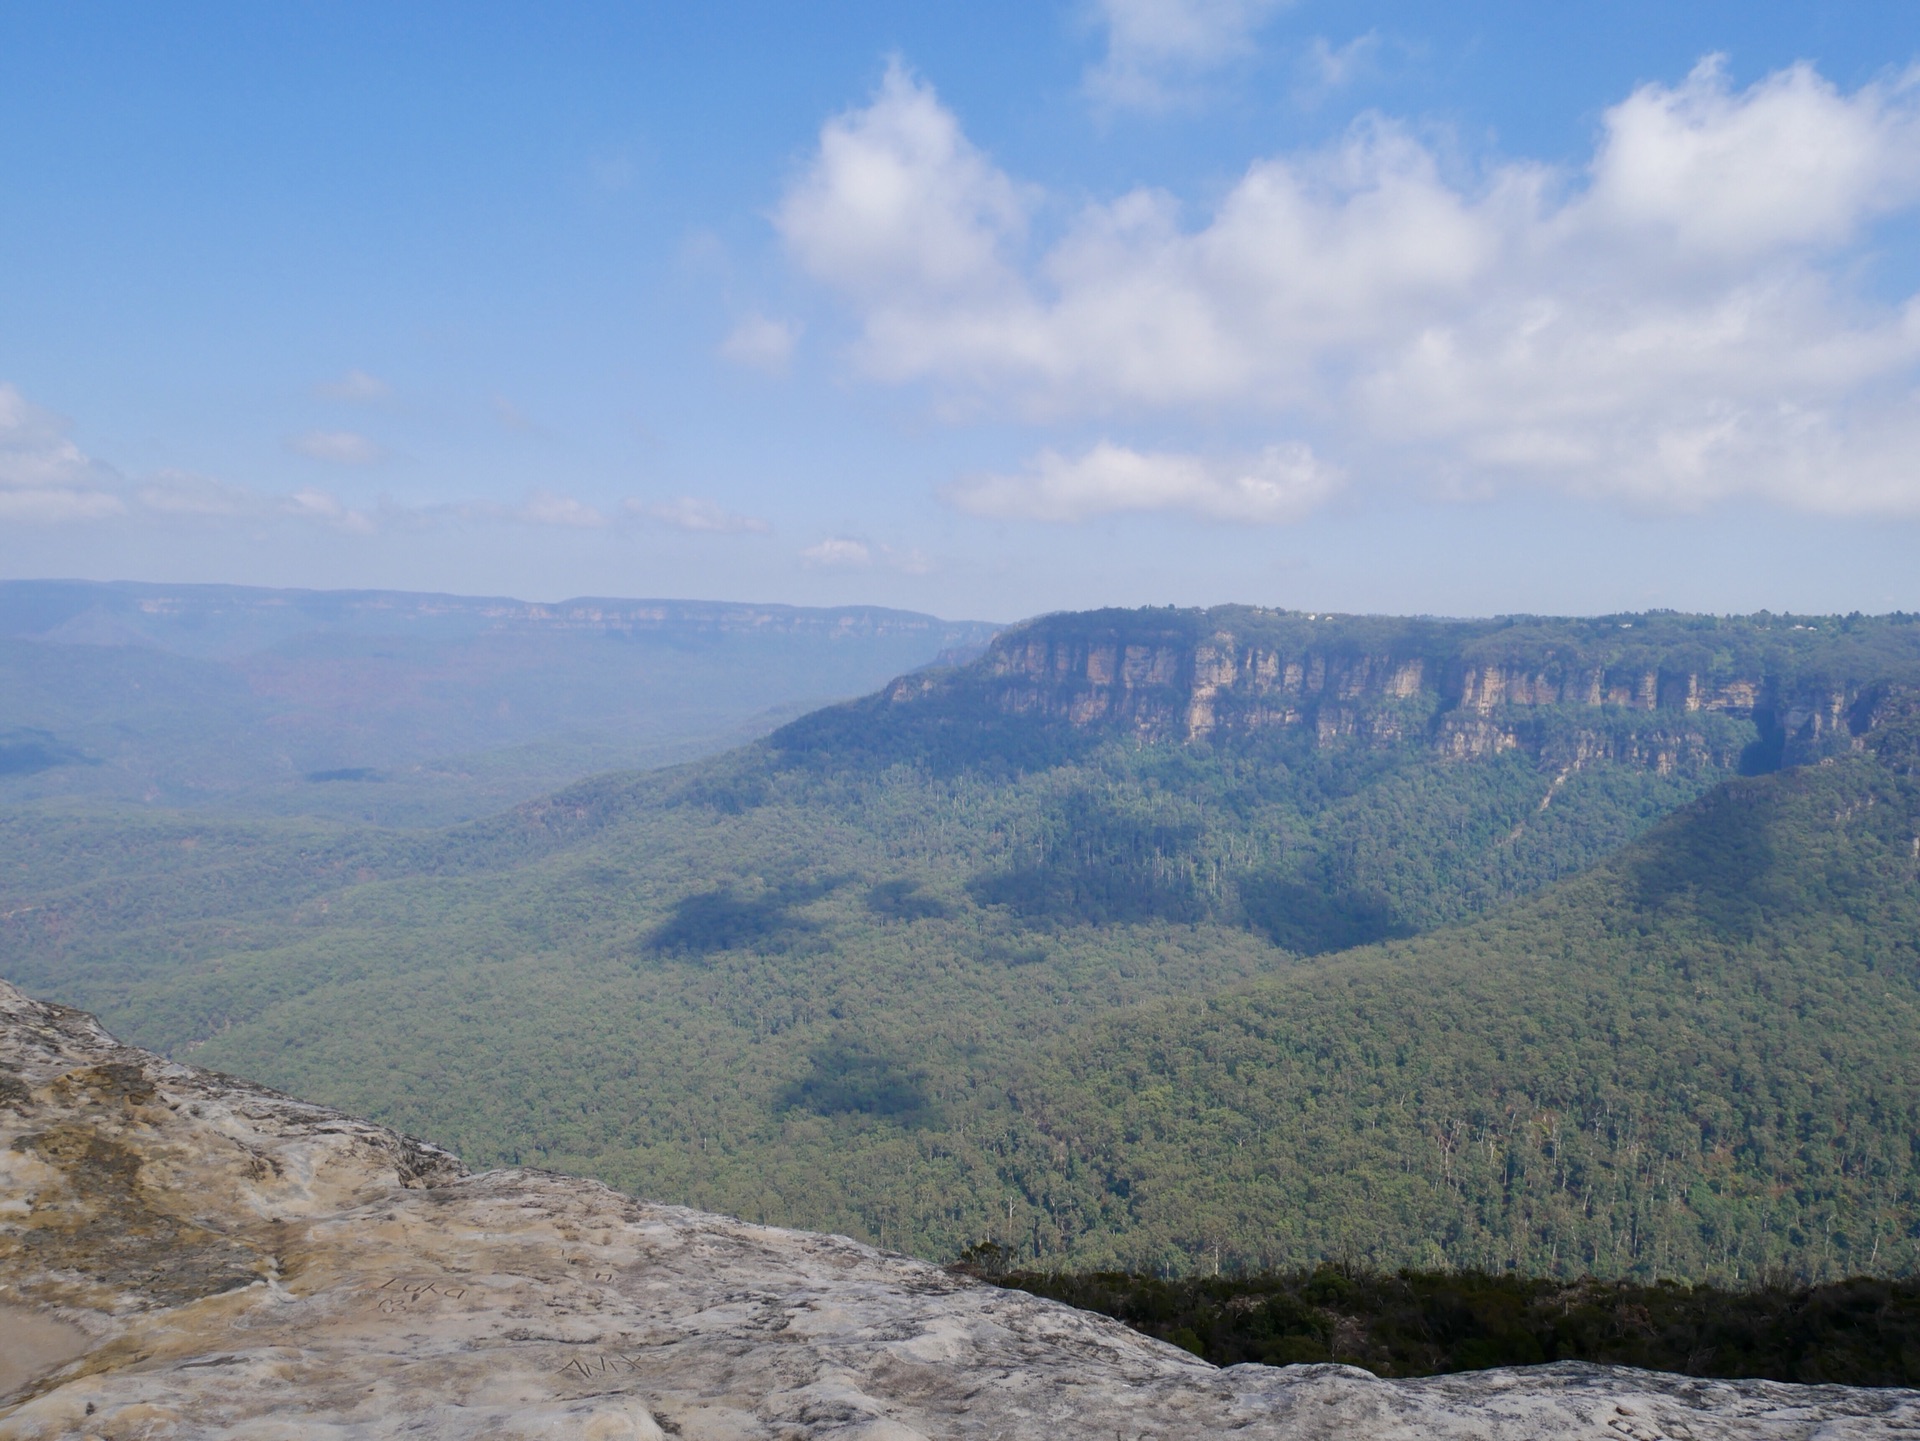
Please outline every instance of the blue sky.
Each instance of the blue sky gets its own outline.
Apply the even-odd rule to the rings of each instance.
[[[0,26],[0,574],[440,589],[549,598],[592,593],[887,604],[993,619],[1094,604],[1245,601],[1313,608],[1437,612],[1920,608],[1920,7],[1900,3],[1575,5],[1093,0],[1062,5],[4,5]]]

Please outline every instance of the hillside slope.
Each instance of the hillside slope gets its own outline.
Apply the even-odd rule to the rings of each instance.
[[[1076,1263],[1288,1265],[1341,1256],[1372,1266],[1472,1266],[1537,1274],[1679,1276],[1748,1282],[1778,1266],[1817,1277],[1920,1268],[1920,1050],[1920,787],[1891,732],[1873,756],[1724,785],[1603,866],[1486,920],[1337,958],[1199,1001],[1169,1003],[1085,1029],[1016,1090],[1041,1155],[1019,1178]]]

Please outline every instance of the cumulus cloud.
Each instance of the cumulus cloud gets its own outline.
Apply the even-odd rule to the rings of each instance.
[[[734,364],[772,374],[784,374],[799,338],[800,327],[794,323],[776,320],[755,314],[745,317],[733,327],[720,346],[720,355]]]
[[[384,450],[375,442],[358,432],[314,430],[289,438],[287,443],[290,449],[307,456],[332,463],[355,466],[364,466],[376,463],[384,457]]]
[[[309,524],[351,535],[370,535],[386,524],[426,528],[472,522],[580,530],[612,528],[617,518],[577,498],[539,489],[517,505],[475,500],[410,505],[383,499],[371,506],[354,504],[317,485],[278,493],[172,467],[130,478],[85,454],[69,436],[67,422],[28,401],[14,385],[0,381],[0,523],[117,522],[128,525]],[[619,519],[643,511],[683,529],[726,531],[766,530],[765,522],[727,512],[708,502],[687,499],[650,509],[629,501]],[[363,460],[368,454],[357,435],[326,434],[323,445],[295,447],[333,460]]]
[[[913,574],[925,574],[933,569],[931,561],[919,550],[899,550],[890,546],[837,535],[825,539],[800,551],[801,558],[809,565],[825,569],[860,570],[882,568]]]
[[[827,568],[865,568],[871,566],[874,558],[872,548],[861,540],[832,536],[802,550],[801,557],[811,564]]]
[[[779,206],[775,222],[807,271],[856,299],[898,333],[872,357],[910,350],[921,322],[904,315],[888,320],[895,310],[918,311],[925,320],[1016,300],[1022,288],[1007,259],[1008,244],[1023,232],[1031,191],[1015,184],[967,140],[955,118],[932,92],[897,64],[890,65],[873,104],[830,120],[823,130],[817,160]],[[904,353],[895,363],[914,364]]]
[[[281,509],[284,514],[302,520],[314,522],[351,534],[371,534],[376,528],[372,520],[366,513],[351,508],[331,493],[316,488],[308,487],[295,491],[282,502]]]
[[[1916,110],[1915,74],[1892,87],[1871,85],[1851,96],[1842,95],[1807,64],[1794,65],[1739,93],[1732,91],[1721,56],[1704,60],[1678,88],[1646,85],[1609,112],[1588,195],[1571,209],[1569,219],[1583,219],[1598,232],[1625,231],[1653,250],[1671,251],[1676,259],[1741,260],[1789,249],[1843,243],[1868,219],[1910,206],[1920,197],[1920,111]]]
[[[724,534],[767,533],[770,529],[769,523],[761,518],[729,511],[709,500],[690,497],[682,497],[668,502],[646,502],[630,499],[625,508],[631,513],[672,528],[695,533]]]
[[[960,509],[980,516],[1071,522],[1119,512],[1167,510],[1188,512],[1211,520],[1264,523],[1296,519],[1322,503],[1339,486],[1340,475],[1317,460],[1309,447],[1299,443],[1271,446],[1247,462],[1235,464],[1187,454],[1145,453],[1103,441],[1076,458],[1048,449],[1037,455],[1023,475],[978,475],[951,486],[947,498]]]
[[[1210,70],[1251,53],[1258,29],[1286,0],[1097,0],[1097,16],[1107,32],[1107,49],[1103,60],[1087,74],[1088,91],[1101,101],[1119,106],[1159,108],[1187,96],[1193,81]]]
[[[1300,100],[1310,103],[1350,84],[1372,71],[1377,66],[1382,39],[1377,31],[1369,31],[1342,45],[1336,45],[1324,37],[1316,37],[1307,46],[1302,67],[1306,80],[1299,93]]]
[[[867,109],[828,122],[815,165],[790,194],[776,217],[796,261],[851,302],[862,326],[857,359],[871,375],[893,381],[928,379],[1020,394],[1038,408],[1065,409],[1215,401],[1282,389],[1297,398],[1318,351],[1391,332],[1416,307],[1459,292],[1490,268],[1500,251],[1471,200],[1446,187],[1429,152],[1391,127],[1371,126],[1332,154],[1255,165],[1204,228],[1185,229],[1172,196],[1144,189],[1087,209],[1052,249],[1028,267],[1017,264],[1030,196],[975,151],[929,87],[895,69]],[[1513,204],[1504,191],[1479,207]]]
[[[115,491],[118,479],[112,471],[89,458],[70,437],[66,421],[29,402],[14,385],[0,381],[0,518],[17,521],[44,522],[97,520],[125,512],[125,502]]]
[[[392,389],[386,382],[359,369],[350,369],[342,377],[316,385],[315,391],[321,398],[360,404],[376,404],[391,399]]]
[[[516,513],[516,518],[532,524],[577,529],[599,529],[609,525],[608,518],[598,509],[577,499],[542,490],[534,492]]]
[[[1465,495],[1520,482],[1679,507],[1747,493],[1820,510],[1920,511],[1920,475],[1910,463],[1920,351],[1920,299],[1881,301],[1854,281],[1872,223],[1920,203],[1920,86],[1912,75],[1843,92],[1802,64],[1738,90],[1712,57],[1676,85],[1646,84],[1605,112],[1592,160],[1578,173],[1512,161],[1463,182],[1409,129],[1371,116],[1331,148],[1257,160],[1207,215],[1190,218],[1174,195],[1146,188],[1082,207],[1054,242],[1034,251],[1026,227],[1037,197],[979,153],[930,87],[895,67],[869,105],[828,121],[814,160],[775,215],[794,261],[845,301],[859,327],[852,358],[873,379],[929,384],[947,407],[1000,406],[1034,419],[1151,412],[1212,422],[1223,415],[1300,438],[1360,479],[1395,476]],[[1023,478],[956,486],[953,498],[1063,495],[1114,464],[1052,457]]]
[[[322,490],[306,489],[276,500],[255,490],[177,469],[164,469],[134,480],[84,453],[69,435],[67,422],[28,401],[14,385],[0,381],[0,519],[21,523],[205,521],[279,513],[354,533],[371,532],[372,520]]]

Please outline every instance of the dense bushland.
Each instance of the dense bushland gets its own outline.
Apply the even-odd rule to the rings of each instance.
[[[1740,1291],[1670,1282],[1558,1281],[1473,1271],[1366,1273],[1329,1265],[1306,1271],[1238,1277],[1206,1276],[1177,1280],[1118,1272],[1078,1274],[1019,1272],[990,1275],[999,1284],[1104,1314],[1223,1366],[1250,1362],[1277,1365],[1334,1361],[1366,1367],[1382,1376],[1409,1376],[1561,1361],[1624,1365],[1696,1376],[1875,1386],[1920,1385],[1920,1281],[1855,1278],[1808,1287],[1776,1282]]]
[[[1083,1261],[1191,1268],[1217,1251],[1238,1266],[1287,1268],[1341,1255],[1377,1269],[1475,1267],[1543,1275],[1676,1276],[1741,1283],[1786,1265],[1811,1278],[1920,1267],[1920,1056],[1910,1043],[1920,1026],[1920,785],[1867,758],[1725,784],[1595,870],[1473,923],[1287,970],[1205,999],[1169,1001],[1087,1025],[1041,1058],[1015,1092],[1021,1116],[1053,1144],[1056,1160],[1030,1151],[1021,1180],[1063,1227],[1057,1247]]]
[[[1702,743],[1635,763],[1674,721],[1625,708],[1531,708],[1522,719],[1561,750],[1449,756],[1423,736],[1324,736],[1304,727],[1218,745],[985,722],[963,706],[868,732],[854,706],[730,755],[669,771],[599,777],[481,823],[417,832],[116,811],[18,809],[0,819],[0,940],[12,980],[95,1011],[126,1038],[369,1115],[455,1147],[477,1164],[534,1164],[593,1174],[645,1195],[864,1237],[937,1258],[991,1235],[1028,1265],[1284,1269],[1345,1255],[1365,1266],[1740,1280],[1786,1268],[1810,1277],[1913,1271],[1916,1258],[1916,830],[1909,735],[1878,720],[1865,753],[1753,780],[1732,775],[1766,736],[1731,716],[1683,715]],[[1827,662],[1852,685],[1920,626],[1696,627],[1685,617],[1660,622],[1708,647],[1775,646],[1803,673]],[[1480,647],[1598,643],[1532,621],[1474,639]],[[1441,624],[1353,621],[1418,641]],[[1578,623],[1631,651],[1641,631]]]

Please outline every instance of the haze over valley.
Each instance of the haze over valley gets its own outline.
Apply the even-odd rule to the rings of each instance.
[[[8,680],[0,707],[0,782],[10,800],[79,797],[268,814],[332,815],[400,825],[476,817],[596,770],[651,765],[729,746],[822,701],[862,691],[906,668],[978,649],[995,628],[861,606],[826,610],[687,602],[578,600],[553,604],[391,592],[311,593],[210,586],[0,582],[0,663]]]

